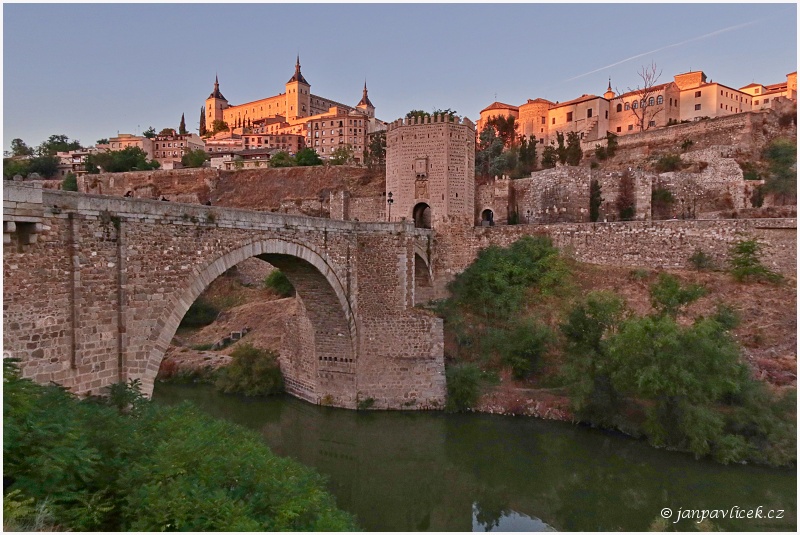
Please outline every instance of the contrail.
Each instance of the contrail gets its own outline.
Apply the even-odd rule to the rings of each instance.
[[[731,31],[736,30],[753,25],[762,21],[754,21],[718,30],[696,37],[646,52],[635,55],[608,65],[568,79],[564,82],[572,81],[624,63],[647,55],[656,53],[667,49],[676,47]]]

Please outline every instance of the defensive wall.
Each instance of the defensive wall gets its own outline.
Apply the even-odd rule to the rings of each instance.
[[[248,258],[257,257],[281,269],[296,287],[302,314],[293,320],[297,327],[286,336],[279,357],[289,393],[313,402],[353,408],[361,401],[372,398],[375,408],[421,408],[442,406],[445,397],[442,321],[414,308],[418,273],[429,280],[419,281],[423,292],[430,292],[430,231],[413,228],[410,223],[358,223],[198,205],[52,191],[26,185],[4,185],[4,318],[4,349],[22,360],[22,375],[42,383],[53,381],[80,393],[95,393],[118,381],[140,379],[145,393],[150,393],[164,353],[188,308],[216,277]]]
[[[727,266],[729,249],[736,242],[747,239],[756,239],[763,248],[762,262],[768,267],[786,276],[795,276],[797,252],[797,220],[793,218],[778,219],[694,220],[646,221],[517,225],[470,228],[461,226],[440,227],[434,237],[433,262],[434,281],[437,295],[445,296],[445,285],[457,274],[461,272],[476,258],[479,251],[490,246],[506,246],[526,235],[545,235],[551,237],[555,245],[566,255],[579,261],[599,265],[625,266],[633,268],[691,268],[689,259],[698,249],[709,255],[717,266]]]

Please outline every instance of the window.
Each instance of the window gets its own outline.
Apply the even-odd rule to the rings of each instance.
[[[568,122],[572,122],[573,118],[573,112],[567,112],[566,121]]]
[[[633,126],[634,125],[630,124],[628,126],[628,131],[632,131],[633,130]]]
[[[588,108],[590,109],[587,109],[587,118],[591,118],[593,113],[593,109],[592,108]]]
[[[763,101],[764,104],[767,104],[769,102],[769,98],[765,98]]]
[[[626,103],[625,101],[624,108],[626,111],[630,110],[630,105],[627,101]]]
[[[758,105],[760,101],[758,100],[754,100],[753,104],[754,103],[756,105]]]
[[[651,106],[653,106],[655,103],[655,101],[654,97],[649,97],[648,101],[648,105]]]
[[[616,132],[621,133],[622,129],[622,127],[617,127],[616,130]]]
[[[608,110],[606,110],[605,113],[605,119],[608,119]]]
[[[546,117],[542,116],[541,119],[541,124],[544,125],[546,124]]]
[[[657,98],[657,104],[662,105],[664,103],[664,99],[663,96],[659,95]]]
[[[755,93],[756,95],[760,94],[760,90],[758,87],[756,90],[755,88]]]
[[[556,117],[552,118],[552,124],[555,125],[555,118]]]
[[[701,93],[703,92],[699,91],[696,91],[695,94],[695,98],[697,98],[701,97]]]
[[[649,127],[655,127],[656,125],[656,121],[654,120],[650,120],[648,124]]]
[[[701,104],[696,104],[695,106],[695,110],[700,110],[701,108]]]
[[[638,109],[638,101],[634,101],[633,104],[633,109]]]
[[[616,109],[617,112],[621,112],[622,110],[622,104],[617,104]]]

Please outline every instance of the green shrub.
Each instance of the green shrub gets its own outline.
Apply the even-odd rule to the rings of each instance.
[[[760,280],[775,283],[782,281],[781,275],[773,272],[763,265],[760,260],[761,247],[755,239],[743,240],[734,244],[729,251],[729,262],[731,266],[730,272],[739,283],[748,280]]]
[[[293,296],[295,292],[293,285],[282,271],[276,269],[267,276],[264,281],[264,287],[274,290],[278,295],[285,298]]]
[[[230,364],[219,371],[215,383],[215,389],[227,394],[232,393],[248,396],[262,396],[275,394],[283,392],[283,378],[278,361],[278,355],[273,351],[256,348],[249,344],[244,344],[236,347],[231,354],[232,360]]]
[[[656,162],[655,167],[656,171],[660,173],[666,172],[677,171],[681,169],[683,165],[680,155],[676,154],[667,154],[663,156]]]
[[[508,328],[501,329],[493,328],[488,329],[483,341],[485,351],[492,351],[499,355],[503,364],[511,368],[513,377],[517,379],[525,379],[535,370],[554,338],[550,330],[547,326],[532,320],[513,321]]]
[[[77,176],[70,171],[65,177],[61,185],[61,189],[65,191],[69,191],[78,192]]]
[[[181,322],[180,327],[200,327],[208,325],[215,321],[219,314],[219,310],[205,298],[200,297],[189,308]]]
[[[447,393],[447,399],[446,410],[449,412],[463,412],[468,410],[475,406],[480,397],[481,392],[482,374],[481,370],[475,364],[469,363],[452,365],[446,368]]]
[[[607,151],[606,147],[596,144],[595,152],[595,156],[597,160],[602,161],[606,160],[608,157]]]
[[[704,252],[703,250],[698,248],[689,258],[689,261],[696,270],[701,271],[706,270],[710,270],[714,268],[714,263],[712,257]]]
[[[659,314],[668,315],[674,318],[680,313],[683,307],[695,301],[706,294],[707,290],[700,285],[694,284],[682,285],[677,277],[663,273],[659,275],[657,282],[650,286],[651,305],[657,310]]]
[[[691,139],[687,139],[683,141],[681,145],[681,150],[686,151],[693,145],[693,141]]]
[[[589,209],[591,222],[597,222],[600,217],[600,208],[603,202],[602,191],[599,181],[593,178],[590,182],[590,204]]]

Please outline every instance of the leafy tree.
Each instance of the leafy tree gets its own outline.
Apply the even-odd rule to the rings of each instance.
[[[589,209],[591,222],[598,222],[600,215],[600,208],[604,199],[602,197],[602,193],[600,183],[595,178],[590,181]]]
[[[181,119],[179,126],[178,133],[182,135],[184,135],[188,133],[186,127],[185,119],[184,114],[182,114]]]
[[[157,134],[160,135],[175,135],[176,133],[175,129],[173,128],[164,128]]]
[[[511,368],[513,377],[517,379],[524,379],[531,375],[554,340],[553,334],[547,326],[531,319],[512,321],[507,328],[489,328],[483,340],[483,346],[487,352],[493,352],[499,355],[503,364]]]
[[[476,173],[484,177],[498,176],[513,168],[508,153],[504,153],[504,144],[502,139],[497,136],[495,128],[488,124],[481,132],[479,136],[479,140],[476,152]]]
[[[105,145],[109,144],[109,139],[107,138],[100,138],[102,139],[98,139],[96,142],[97,145]]]
[[[278,355],[273,351],[259,349],[247,343],[236,347],[231,354],[232,362],[227,366],[221,369],[215,383],[216,389],[227,394],[242,394],[246,396],[263,396],[281,393],[284,387],[283,379],[278,361]]]
[[[579,135],[575,132],[569,132],[567,135],[567,145],[564,151],[565,161],[568,165],[575,166],[579,165],[583,155]]]
[[[502,140],[504,147],[509,147],[514,146],[517,142],[517,135],[516,131],[518,126],[516,119],[512,114],[508,116],[494,116],[487,121],[487,125],[494,127],[497,133],[497,136]]]
[[[463,412],[468,410],[475,406],[480,396],[482,381],[482,374],[480,369],[475,364],[469,363],[457,364],[446,368],[447,401],[446,406],[447,412]]]
[[[380,131],[368,135],[368,144],[365,149],[364,160],[369,169],[372,170],[378,167],[385,167],[386,143],[386,131]]]
[[[742,240],[734,244],[730,249],[728,254],[731,267],[730,271],[733,276],[739,283],[748,280],[762,280],[775,283],[780,282],[782,278],[780,275],[770,270],[760,262],[761,245],[754,239]]]
[[[322,165],[323,162],[317,153],[313,148],[308,147],[300,149],[295,156],[295,161],[298,166],[311,166]]]
[[[661,273],[658,278],[657,282],[650,287],[651,305],[662,315],[667,315],[673,318],[677,317],[683,307],[695,301],[706,294],[707,290],[703,286],[696,284],[681,285],[680,281],[675,276],[665,273]]]
[[[796,198],[797,184],[797,172],[796,168],[797,158],[797,149],[796,142],[790,139],[779,138],[772,141],[764,150],[764,157],[768,163],[768,174],[764,186],[765,192],[774,194],[779,198],[781,203],[785,204],[787,198]]]
[[[553,168],[555,167],[558,160],[558,156],[557,149],[551,145],[547,145],[544,149],[542,155],[542,159],[541,164],[544,169]]]
[[[217,119],[213,121],[212,126],[211,133],[212,135],[220,132],[229,131],[229,125],[225,121]]]
[[[71,172],[67,173],[67,174],[62,182],[61,189],[65,191],[78,191],[77,176]]]
[[[588,294],[585,299],[571,309],[565,322],[560,328],[565,340],[565,356],[564,375],[570,385],[571,400],[576,413],[581,419],[597,425],[610,425],[618,409],[620,399],[620,395],[614,386],[612,380],[616,370],[615,363],[611,360],[608,349],[609,340],[617,333],[620,326],[629,313],[623,300],[613,292],[601,291],[593,291]]]
[[[630,171],[625,170],[622,174],[620,181],[619,192],[616,202],[616,206],[619,218],[623,221],[633,220],[635,216],[635,191],[634,178]]]
[[[11,180],[14,176],[18,175],[25,177],[29,172],[30,160],[25,159],[25,160],[10,158],[5,158],[3,161],[3,176],[4,180]]]
[[[536,147],[538,142],[535,136],[528,137],[523,135],[520,139],[520,143],[518,149],[518,155],[516,171],[516,176],[519,177],[528,176],[536,167],[537,149]]]
[[[16,138],[11,140],[11,156],[30,156],[34,154],[34,149],[27,146],[23,140],[19,138]]]
[[[296,161],[285,151],[279,151],[270,158],[269,162],[269,166],[274,168],[283,167],[291,167],[297,165]]]
[[[89,174],[98,174],[102,168],[102,172],[127,172],[133,170],[147,170],[158,169],[160,166],[159,162],[155,160],[148,162],[146,153],[140,147],[127,147],[119,151],[110,151],[88,155],[84,166]]]
[[[332,165],[340,165],[351,164],[354,159],[354,154],[351,145],[345,144],[338,147],[332,152],[330,157],[328,161]]]
[[[557,130],[556,135],[556,152],[558,160],[562,165],[567,163],[567,148],[565,144],[565,139],[563,133]]]
[[[142,133],[143,137],[150,139],[154,138],[156,136],[156,132],[154,128],[155,127],[150,126],[149,128]]]
[[[202,167],[205,162],[211,158],[205,150],[200,148],[188,151],[182,156],[181,161],[183,167],[190,168],[195,168]]]
[[[42,155],[29,160],[28,169],[28,174],[37,173],[44,178],[50,178],[54,176],[58,173],[58,168],[60,161],[58,157],[50,155]]]
[[[36,151],[39,156],[55,156],[57,152],[66,152],[75,150],[79,150],[82,148],[79,141],[75,140],[70,141],[67,135],[51,135],[48,139],[40,144]]]

